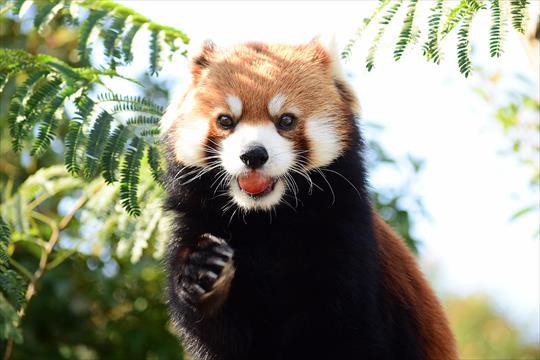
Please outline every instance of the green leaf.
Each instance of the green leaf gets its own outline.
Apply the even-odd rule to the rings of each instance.
[[[116,181],[116,172],[118,168],[119,160],[121,154],[123,153],[124,147],[128,137],[127,138],[128,133],[126,127],[122,125],[120,125],[112,131],[111,135],[108,140],[101,160],[102,162],[103,176],[107,183],[112,183]]]
[[[364,18],[362,26],[357,29],[353,37],[349,40],[347,44],[341,53],[341,59],[348,59],[352,53],[352,49],[355,44],[361,37],[365,30],[373,20],[373,19],[377,17],[380,12],[390,3],[390,0],[382,0],[377,7],[371,14],[369,17]]]
[[[19,326],[20,322],[20,319],[15,308],[10,304],[4,296],[0,292],[0,319],[3,319],[0,322],[0,339],[5,339],[3,340],[12,339],[16,343],[22,343],[23,339],[22,332]]]
[[[29,75],[28,79],[16,88],[14,93],[10,100],[8,115],[8,122],[10,129],[10,134],[12,138],[12,144],[13,150],[17,152],[21,150],[22,147],[19,121],[24,120],[23,111],[35,85],[45,77],[47,76],[48,72],[46,71],[36,71]]]
[[[532,212],[538,208],[538,205],[533,205],[524,208],[512,215],[511,220],[514,220],[527,214],[531,212]]]
[[[28,137],[35,124],[43,114],[43,108],[46,108],[49,100],[57,95],[61,91],[62,81],[58,78],[55,77],[47,81],[35,91],[31,95],[26,102],[24,109],[24,113],[21,119],[18,119],[18,138],[12,138],[12,145],[14,150],[19,149],[21,146],[20,141]],[[44,132],[42,136],[46,136],[46,132]]]
[[[121,174],[120,196],[124,207],[129,214],[136,216],[140,215],[140,208],[138,203],[137,192],[138,188],[141,159],[144,153],[144,142],[139,137],[135,137],[130,141],[122,169]]]
[[[148,163],[149,163],[154,180],[160,183],[162,182],[163,169],[162,168],[160,162],[160,154],[158,148],[154,146],[149,146],[147,154],[148,158]]]
[[[126,123],[129,125],[146,126],[159,126],[160,118],[153,116],[135,116],[127,119]]]
[[[80,172],[79,160],[80,156],[80,149],[84,143],[85,138],[84,136],[82,122],[75,120],[71,120],[69,123],[69,128],[65,140],[65,151],[64,160],[66,168],[70,174],[75,175],[79,174]]]
[[[11,240],[11,231],[9,227],[2,217],[0,215],[0,266],[8,266],[9,262],[8,248]]]
[[[383,36],[386,29],[398,11],[402,3],[402,0],[397,0],[387,11],[386,13],[379,22],[379,27],[378,31],[369,48],[366,60],[366,67],[369,72],[374,68],[374,64],[376,52],[379,44]]]
[[[425,43],[422,48],[423,54],[428,60],[432,60],[434,63],[439,64],[441,59],[441,55],[439,47],[439,33],[441,24],[441,20],[443,12],[443,4],[444,0],[437,0],[435,6],[431,10],[431,14],[428,19],[428,37]]]
[[[14,308],[18,310],[25,300],[25,287],[26,283],[23,279],[15,270],[4,267],[0,273],[0,288],[6,297],[8,301],[12,304]]]
[[[503,17],[501,16],[501,12],[499,0],[491,0],[491,17],[492,21],[490,29],[490,41],[489,39],[490,55],[492,57],[499,57],[502,53],[502,43],[503,39],[504,31],[503,31],[505,23]]]
[[[76,90],[75,88],[67,87],[53,99],[47,106],[42,116],[43,119],[31,153],[32,156],[39,156],[47,149],[54,137],[54,133],[57,123],[57,112],[59,111],[66,99],[70,97]]]
[[[457,45],[457,54],[459,71],[466,77],[470,76],[471,68],[471,62],[470,55],[471,51],[470,36],[470,28],[474,15],[481,7],[473,7],[468,10],[463,19],[457,35],[458,40]]]
[[[441,33],[441,38],[443,38],[453,30],[458,23],[462,20],[468,9],[468,4],[470,0],[461,0],[449,13],[446,18],[445,24],[443,25],[443,29]]]
[[[99,161],[104,150],[109,134],[111,123],[113,119],[111,115],[106,111],[102,111],[95,121],[88,137],[84,169],[83,171],[84,175],[87,179],[93,178],[97,174]]]
[[[116,59],[119,58],[119,53],[116,48],[118,40],[123,31],[126,22],[126,18],[122,17],[115,17],[110,27],[105,32],[103,44],[104,44],[105,54],[109,59],[110,66],[114,68],[116,64]]]
[[[86,20],[84,21],[79,30],[79,37],[78,50],[80,58],[82,63],[88,63],[89,53],[90,55],[91,49],[88,45],[89,39],[95,27],[99,26],[103,18],[107,15],[107,11],[91,11]]]
[[[511,9],[512,25],[517,31],[521,33],[525,33],[525,22],[527,11],[530,1],[528,0],[511,0],[510,5],[511,5]]]
[[[150,41],[150,59],[149,57],[150,63],[150,75],[157,75],[161,69],[162,65],[161,52],[162,48],[161,43],[160,31],[155,30],[151,32]]]
[[[136,96],[131,96],[121,95],[110,93],[103,93],[98,95],[98,102],[111,102],[116,103],[112,109],[112,113],[125,112],[139,112],[154,115],[157,117],[161,117],[163,115],[164,111],[163,107],[159,106],[148,100],[144,98]]]
[[[412,39],[412,31],[415,13],[418,0],[409,0],[408,8],[397,43],[394,52],[394,57],[395,61],[400,60],[406,48]]]
[[[140,24],[133,24],[125,36],[122,42],[122,49],[125,63],[131,63],[133,59],[132,48],[133,41],[135,36],[139,30],[140,30],[141,26]]]

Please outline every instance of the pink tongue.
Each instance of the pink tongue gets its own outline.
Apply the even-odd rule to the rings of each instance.
[[[272,183],[272,179],[261,174],[255,171],[252,171],[246,175],[239,177],[238,182],[242,190],[250,194],[256,195],[262,193],[270,187]]]

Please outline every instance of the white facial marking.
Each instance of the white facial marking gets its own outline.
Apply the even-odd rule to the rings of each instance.
[[[209,129],[209,121],[205,118],[191,118],[184,115],[177,119],[177,125],[175,129],[176,133],[175,137],[175,154],[178,161],[188,166],[204,166],[205,162],[204,161],[205,154],[204,149]]]
[[[294,161],[294,155],[293,144],[278,133],[273,123],[259,124],[245,124],[240,122],[229,136],[221,142],[220,153],[221,162],[224,168],[233,178],[230,187],[230,192],[231,196],[238,205],[245,209],[267,209],[279,203],[285,191],[285,186],[281,180],[278,180],[272,192],[259,198],[253,198],[241,190],[236,182],[236,177],[249,170],[242,161],[240,157],[249,146],[255,144],[263,146],[266,150],[268,154],[268,160],[259,171],[266,176],[273,177],[278,177],[283,175],[288,172]]]
[[[268,106],[268,111],[271,116],[279,116],[281,113],[282,108],[286,100],[286,98],[283,94],[280,94],[276,95],[269,101]]]
[[[306,124],[306,135],[310,142],[311,160],[308,166],[311,169],[328,165],[334,160],[342,154],[343,146],[339,138],[334,125],[332,124],[333,120],[328,117],[322,117],[318,116],[307,119]]]
[[[231,112],[236,118],[240,118],[240,117],[242,113],[242,102],[237,96],[231,95],[227,95],[226,100],[227,103]]]

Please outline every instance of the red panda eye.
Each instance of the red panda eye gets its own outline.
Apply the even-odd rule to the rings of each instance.
[[[290,130],[295,125],[296,121],[296,117],[292,114],[290,114],[286,113],[286,114],[281,115],[278,121],[278,125],[279,129],[284,130]]]
[[[227,115],[219,115],[217,119],[217,121],[218,125],[224,129],[230,129],[234,126],[234,122],[231,116]]]

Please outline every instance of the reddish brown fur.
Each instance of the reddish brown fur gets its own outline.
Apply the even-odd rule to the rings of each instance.
[[[417,323],[425,358],[431,360],[449,360],[458,359],[455,340],[441,304],[435,295],[418,267],[414,258],[401,239],[379,215],[374,214],[374,226],[376,238],[378,242],[379,258],[382,267],[385,289],[392,298],[388,301],[396,301],[402,304],[411,311]]]

